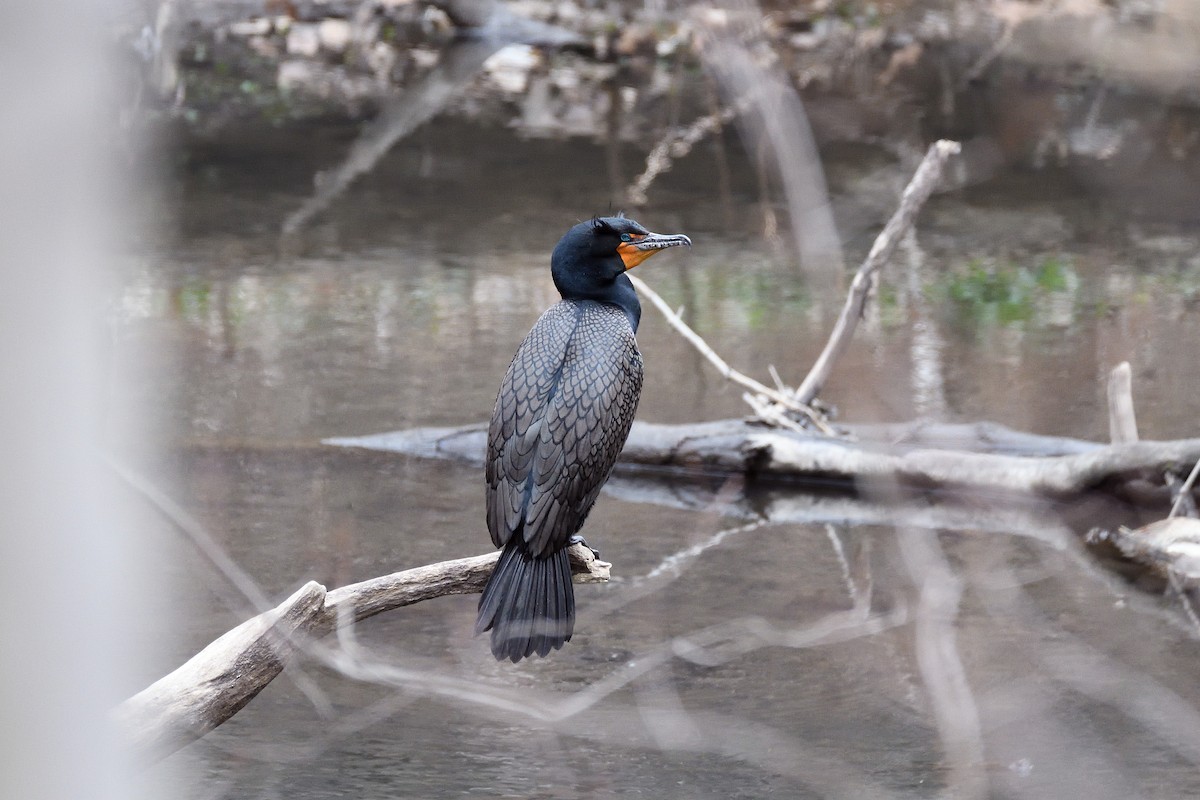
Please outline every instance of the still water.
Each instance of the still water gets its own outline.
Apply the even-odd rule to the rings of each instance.
[[[356,631],[361,660],[474,683],[529,709],[594,700],[558,722],[370,678],[356,680],[307,661],[277,680],[228,724],[150,771],[159,791],[182,798],[485,797],[930,797],[974,774],[994,797],[1176,797],[1200,795],[1200,688],[1196,683],[1196,636],[1174,602],[1121,581],[1076,544],[1078,530],[1121,508],[1099,503],[1071,508],[1032,502],[998,523],[982,508],[976,522],[897,532],[890,516],[833,496],[723,482],[671,482],[627,477],[599,502],[585,533],[615,566],[612,584],[580,587],[577,636],[550,659],[498,665],[472,633],[475,597],[446,597],[366,621]],[[182,145],[163,196],[150,199],[163,233],[129,269],[115,302],[114,389],[164,445],[147,463],[267,593],[281,598],[310,578],[331,587],[413,566],[487,551],[481,471],[469,465],[322,448],[321,438],[486,420],[507,361],[536,316],[555,299],[547,254],[569,224],[614,207],[613,190],[638,174],[644,150],[589,141],[524,139],[503,128],[439,121],[401,143],[299,234],[281,238],[282,222],[313,192],[314,174],[336,164],[356,133],[352,126],[239,130]],[[1015,170],[930,200],[913,247],[899,254],[853,344],[823,395],[848,422],[987,419],[1039,433],[1107,439],[1104,379],[1114,364],[1130,359],[1143,438],[1196,436],[1200,372],[1200,259],[1195,224],[1110,204],[1076,173]],[[731,364],[766,381],[770,364],[795,384],[814,360],[840,307],[846,278],[798,270],[785,236],[769,237],[755,171],[732,141],[699,147],[656,183],[637,219],[654,231],[688,233],[696,247],[652,260],[638,270]],[[162,579],[180,613],[145,621],[147,683],[250,614],[247,602],[165,525]],[[746,414],[741,397],[647,307],[639,335],[647,376],[638,418],[656,422],[696,422]],[[880,150],[862,146],[827,149],[825,167],[848,260],[860,260],[911,170]],[[921,583],[934,573],[962,597],[929,615],[957,649],[959,676],[931,674],[920,648]],[[938,728],[940,697],[974,734]],[[903,518],[915,520],[939,498],[915,498]],[[731,498],[765,516],[729,513]]]

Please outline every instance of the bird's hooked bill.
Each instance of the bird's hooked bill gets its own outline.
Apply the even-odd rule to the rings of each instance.
[[[691,246],[692,242],[688,236],[681,234],[665,234],[650,233],[643,235],[632,234],[629,241],[623,241],[617,249],[625,265],[626,270],[634,268],[652,255],[660,250],[676,246]]]

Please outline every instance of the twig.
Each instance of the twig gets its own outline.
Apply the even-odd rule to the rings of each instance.
[[[107,463],[117,476],[151,505],[185,535],[201,553],[250,605],[253,612],[265,612],[273,605],[254,580],[233,560],[222,546],[197,519],[148,479],[132,469],[111,459],[107,459]],[[243,612],[247,609],[236,607],[242,604],[230,599],[231,610]]]
[[[734,369],[709,346],[656,292],[637,276],[629,275],[638,293],[647,298],[662,313],[669,325],[674,328],[726,378],[770,399],[787,409],[803,415],[813,423],[821,432],[831,436],[836,435],[832,428],[822,419],[821,415],[808,405],[797,401],[793,397],[765,385]]]
[[[912,225],[917,214],[936,186],[947,159],[961,150],[957,142],[941,140],[931,146],[902,195],[899,207],[876,239],[869,253],[857,272],[842,311],[826,346],[795,394],[795,401],[808,407],[818,395],[828,378],[837,359],[848,346],[865,305],[873,276],[890,258],[899,242]]]
[[[1200,472],[1200,460],[1198,460],[1180,489],[1177,497],[1168,516],[1168,519],[1173,518],[1178,514],[1190,495],[1194,485]]]
[[[783,407],[776,403],[770,402],[765,396],[745,392],[742,399],[754,410],[756,417],[769,424],[799,433],[804,434],[805,430],[797,422],[787,415]]]
[[[768,364],[768,371],[772,378],[776,386],[782,393],[790,390],[783,381],[776,367],[772,364]]]
[[[664,136],[647,155],[645,169],[626,190],[626,196],[629,203],[635,206],[645,205],[648,201],[647,193],[650,186],[659,175],[669,170],[674,160],[687,155],[696,144],[707,136],[716,132],[750,107],[752,98],[744,98],[737,103],[699,118],[685,128],[673,129]]]
[[[1113,444],[1124,444],[1138,441],[1138,434],[1132,394],[1131,366],[1127,361],[1119,363],[1110,373],[1107,386],[1110,438]]]

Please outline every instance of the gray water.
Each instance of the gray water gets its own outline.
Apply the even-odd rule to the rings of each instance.
[[[887,511],[873,517],[837,495],[709,481],[656,480],[679,503],[639,502],[639,479],[629,478],[600,500],[585,533],[615,566],[612,584],[578,587],[579,621],[574,641],[548,659],[498,665],[472,631],[475,597],[442,598],[366,621],[356,631],[365,661],[479,685],[519,706],[565,703],[600,682],[613,691],[559,722],[379,678],[355,679],[302,660],[225,726],[151,770],[165,797],[932,797],[974,770],[994,797],[1178,797],[1200,795],[1200,689],[1196,684],[1196,635],[1175,601],[1126,582],[1077,543],[1088,524],[1134,520],[1130,510],[1100,499],[1068,507],[1032,501],[998,524],[983,506],[961,526],[897,531]],[[401,143],[299,234],[280,238],[283,221],[313,192],[313,173],[336,164],[356,132],[349,126],[235,130],[219,140],[184,142],[163,196],[146,200],[163,234],[129,270],[115,304],[114,391],[136,405],[163,448],[144,462],[270,596],[282,598],[310,578],[331,586],[488,549],[480,470],[468,465],[322,448],[320,438],[485,421],[510,355],[539,312],[556,299],[547,269],[549,249],[571,223],[611,207],[614,188],[640,172],[643,149],[578,140],[526,140],[504,129],[439,120]],[[931,200],[919,223],[918,252],[899,253],[869,314],[823,395],[848,422],[990,419],[1037,433],[1107,439],[1104,377],[1118,361],[1132,361],[1139,426],[1145,439],[1196,435],[1200,267],[1195,224],[1130,201],[1111,204],[1081,172],[1017,169]],[[786,240],[766,238],[755,172],[730,140],[698,148],[658,181],[638,219],[653,231],[689,233],[696,247],[658,257],[637,270],[733,365],[768,382],[768,364],[797,383],[818,352],[841,305],[846,279],[798,270]],[[181,611],[175,621],[145,620],[147,683],[250,614],[248,602],[165,524],[163,578]],[[648,374],[638,418],[659,423],[701,421],[746,414],[739,389],[725,382],[648,307],[638,336]],[[860,260],[911,169],[880,148],[841,146],[822,152],[848,260]],[[921,662],[920,582],[938,573],[963,591],[958,610],[930,612],[956,645],[983,760],[955,756],[959,735],[938,730],[938,697],[958,697]],[[971,299],[970,264],[1008,271],[1007,301]],[[773,514],[756,528],[722,511],[731,497]],[[919,510],[943,503],[931,496],[908,501]]]

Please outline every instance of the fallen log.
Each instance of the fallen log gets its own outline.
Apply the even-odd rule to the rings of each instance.
[[[180,667],[116,707],[112,715],[136,761],[155,762],[203,736],[236,714],[282,671],[292,653],[349,622],[357,622],[381,613],[438,596],[481,592],[498,557],[498,552],[404,570],[330,591],[311,580],[281,604],[250,619],[218,638]],[[611,564],[599,560],[586,546],[574,545],[569,549],[576,583],[608,581]]]
[[[739,420],[680,425],[636,422],[617,466],[744,475],[750,478],[835,481],[860,490],[868,488],[871,481],[887,479],[913,488],[982,489],[1057,497],[1159,475],[1166,469],[1194,463],[1200,456],[1200,439],[1106,445],[1079,440],[1023,434],[991,423],[972,426],[919,425],[859,427],[855,439],[835,439],[768,427]],[[324,444],[482,463],[487,427],[479,424],[450,428],[422,428],[365,436],[326,439]]]

